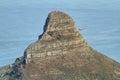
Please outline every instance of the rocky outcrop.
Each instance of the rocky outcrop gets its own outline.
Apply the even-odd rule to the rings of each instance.
[[[82,37],[82,36],[77,29],[77,28],[72,18],[66,14],[61,12],[55,11],[54,11],[50,13],[47,18],[46,23],[44,27],[44,31],[42,35],[40,35],[39,40],[36,42],[30,45],[25,51],[26,64],[27,63],[33,62],[37,62],[37,61],[33,59],[36,58],[44,58],[48,56],[52,56],[60,54],[66,54],[73,53],[76,49],[84,46],[84,49],[88,47],[85,41]]]
[[[89,46],[77,29],[77,28],[72,18],[68,15],[62,12],[56,11],[52,11],[48,16],[46,20],[46,22],[44,26],[44,31],[42,35],[40,35],[38,41],[35,42],[28,46],[25,51],[24,56],[17,59],[16,60],[15,62],[11,67],[7,68],[8,70],[2,73],[1,72],[2,71],[6,69],[5,67],[1,69],[0,69],[0,73],[3,74],[5,73],[4,78],[0,77],[0,79],[11,80],[120,80],[120,63],[119,63],[96,51]]]

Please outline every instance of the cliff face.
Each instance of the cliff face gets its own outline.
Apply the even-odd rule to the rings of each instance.
[[[77,29],[77,28],[72,18],[68,15],[62,12],[56,11],[52,11],[48,16],[44,27],[44,31],[42,35],[40,35],[38,41],[35,42],[28,46],[26,50],[25,51],[24,56],[17,59],[13,65],[9,67],[10,69],[8,73],[3,76],[10,76],[8,77],[9,79],[7,80],[13,80],[16,78],[20,80],[120,80],[120,64],[96,51],[91,48],[86,42],[83,38],[82,36]]]
[[[44,27],[44,33],[41,35],[40,36],[38,41],[32,44],[26,49],[25,53],[26,63],[30,63],[31,61],[33,62],[37,62],[36,59],[36,58],[40,59],[41,58],[46,58],[48,56],[53,56],[57,55],[62,54],[74,53],[76,49],[78,49],[82,46],[85,50],[88,47],[85,41],[82,37],[82,36],[78,31],[74,22],[71,17],[64,13],[60,12],[53,11],[55,12],[52,12],[48,15],[45,26]]]

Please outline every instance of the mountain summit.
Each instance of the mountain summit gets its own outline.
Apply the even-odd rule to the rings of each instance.
[[[25,53],[26,63],[36,62],[34,63],[39,62],[36,60],[39,60],[41,58],[46,58],[52,56],[64,54],[79,53],[75,51],[79,50],[77,49],[83,48],[87,50],[88,49],[89,51],[89,49],[85,41],[82,37],[82,36],[77,29],[75,24],[72,18],[66,14],[61,12],[55,11],[54,11],[50,13],[47,18],[44,28],[44,30],[43,34],[39,36],[39,40],[36,42],[32,44],[25,50]],[[82,49],[81,50],[82,52]]]
[[[68,15],[62,12],[56,11],[52,11],[48,16],[46,20],[46,22],[44,26],[44,30],[43,34],[40,35],[38,41],[35,42],[29,45],[26,49],[24,53],[24,56],[17,59],[16,60],[14,64],[1,68],[0,71],[1,76],[0,79],[5,80],[31,80],[120,80],[120,64],[117,62],[98,52],[90,47],[79,32],[72,18]]]

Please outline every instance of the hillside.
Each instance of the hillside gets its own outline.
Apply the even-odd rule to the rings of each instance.
[[[83,38],[81,34],[79,32],[72,18],[68,15],[62,12],[56,11],[52,11],[48,16],[46,20],[46,22],[44,26],[44,30],[43,34],[40,35],[38,41],[35,42],[31,44],[26,48],[23,56],[19,58],[16,59],[15,63],[6,67],[1,68],[0,71],[1,76],[0,77],[1,80],[48,80],[120,80],[120,63],[119,63],[104,55],[91,48]]]

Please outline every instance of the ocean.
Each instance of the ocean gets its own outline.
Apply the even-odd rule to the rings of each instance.
[[[42,1],[36,0],[30,0],[32,1],[26,0],[19,0],[21,1],[15,0],[17,1],[11,0],[1,0],[0,3],[0,67],[3,66],[13,63],[15,59],[23,55],[25,50],[29,44],[38,40],[38,36],[43,33],[43,27],[45,23],[46,18],[49,12],[55,10],[64,12],[70,15],[74,20],[78,28],[85,28],[79,32],[84,36],[84,38],[88,43],[91,47],[105,55],[108,56],[118,62],[120,62],[120,1],[118,0],[111,0],[107,1],[101,0],[102,1],[92,0],[93,1],[87,0],[76,0],[66,1],[62,0],[60,1],[50,0],[52,1],[44,0],[40,0]]]

